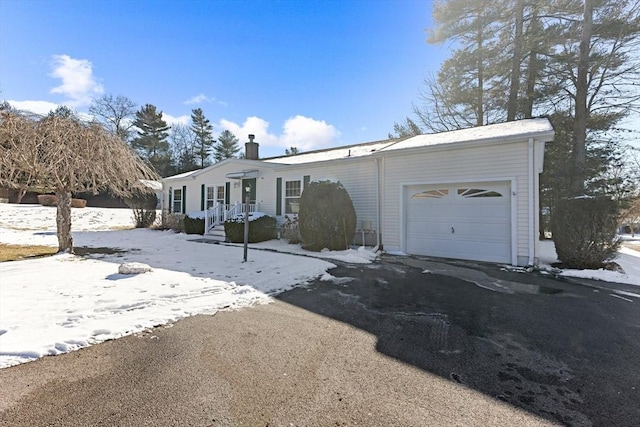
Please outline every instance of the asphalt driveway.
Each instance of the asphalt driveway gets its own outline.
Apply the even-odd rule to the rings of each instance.
[[[336,280],[332,286],[318,282],[309,289],[295,289],[282,295],[281,299],[310,311],[350,324],[376,335],[376,351],[422,370],[459,383],[469,388],[551,421],[569,425],[640,426],[640,289],[633,286],[578,279],[558,279],[539,273],[501,268],[495,265],[445,261],[412,257],[386,257],[382,263],[369,266],[344,266],[332,271],[333,276],[353,278]]]
[[[632,287],[595,283],[578,284],[533,273],[506,271],[491,265],[447,262],[409,257],[388,257],[373,265],[342,265],[330,272],[335,277],[282,293],[274,304],[209,316],[197,316],[166,326],[64,355],[0,370],[0,425],[239,426],[329,426],[524,425],[633,426],[640,420],[640,299],[634,297]]]

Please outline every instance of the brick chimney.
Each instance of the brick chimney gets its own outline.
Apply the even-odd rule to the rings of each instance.
[[[259,158],[259,144],[255,142],[254,143],[255,135],[249,133],[248,138],[249,138],[249,142],[245,143],[245,159],[256,160],[260,159]]]

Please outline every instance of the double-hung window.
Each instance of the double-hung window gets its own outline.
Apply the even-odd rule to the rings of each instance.
[[[207,186],[206,199],[206,209],[209,209],[214,207],[216,203],[215,196],[215,191],[216,187],[210,186],[208,188]]]
[[[182,201],[183,197],[182,193],[182,189],[174,189],[173,192],[172,212],[175,213],[182,213]]]
[[[285,214],[291,214],[298,213],[301,193],[302,187],[300,180],[296,180],[292,181],[285,181]]]
[[[224,205],[226,200],[225,195],[225,186],[224,185],[216,187],[216,191],[215,198],[216,202],[222,205]]]

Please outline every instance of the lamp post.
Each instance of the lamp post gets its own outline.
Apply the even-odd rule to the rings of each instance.
[[[248,245],[249,235],[249,212],[250,194],[251,186],[247,185],[245,188],[245,192],[246,196],[245,203],[244,227],[244,255],[243,262],[247,262]]]

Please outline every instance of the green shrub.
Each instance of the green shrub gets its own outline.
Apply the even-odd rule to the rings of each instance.
[[[203,235],[205,231],[205,218],[192,218],[187,215],[183,218],[184,226],[184,232],[187,234],[198,234]]]
[[[125,204],[132,209],[136,228],[148,228],[156,221],[156,215],[157,197],[155,193],[143,192],[138,192],[131,197],[125,200]]]
[[[356,225],[356,215],[354,207],[348,192],[339,182],[323,181],[319,182],[311,182],[304,190],[300,201],[299,222],[300,235],[303,243],[303,248],[314,251],[319,251],[325,248],[332,250],[342,250],[347,249],[354,236]]]
[[[556,206],[552,220],[552,235],[558,257],[563,267],[585,269],[596,269],[603,268],[615,256],[620,244],[616,234],[618,210],[617,203],[613,200],[605,198],[580,197],[560,201]]]
[[[276,218],[256,213],[254,216],[250,214],[249,235],[249,243],[255,243],[277,238]],[[244,216],[238,215],[237,217],[227,220],[224,224],[225,232],[227,241],[235,243],[244,243]]]

